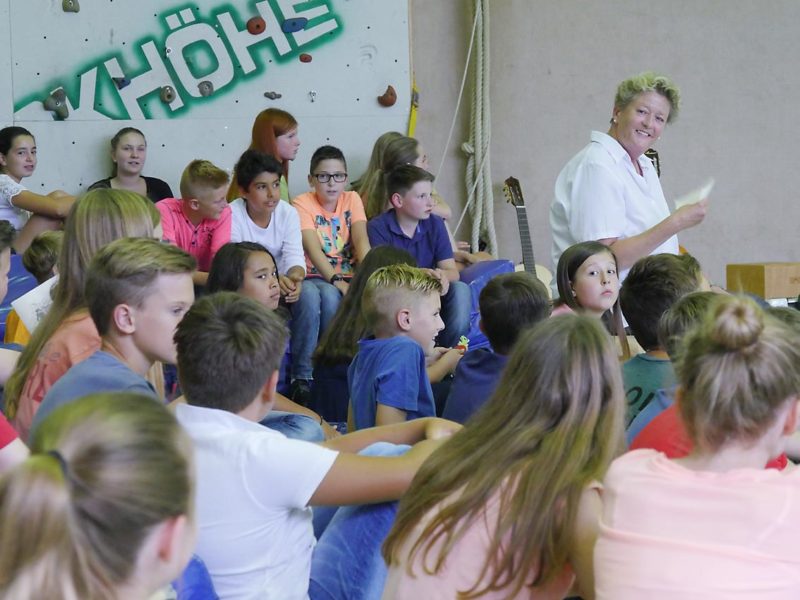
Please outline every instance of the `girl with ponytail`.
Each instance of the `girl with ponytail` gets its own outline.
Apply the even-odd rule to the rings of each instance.
[[[679,348],[676,369],[679,385],[676,395],[677,407],[694,449],[685,458],[671,459],[654,450],[635,450],[614,461],[605,480],[600,535],[595,552],[596,598],[624,600],[636,598],[663,600],[758,598],[762,600],[788,599],[800,597],[800,565],[795,544],[800,534],[800,471],[792,467],[782,471],[763,468],[768,461],[783,452],[787,439],[796,430],[800,389],[800,349],[795,332],[745,297],[719,296],[700,325],[690,331]]]
[[[147,598],[174,579],[188,562],[195,537],[192,500],[193,472],[191,443],[167,408],[147,397],[131,394],[96,394],[55,411],[36,429],[32,456],[0,481],[0,597],[10,600],[45,598],[52,600],[122,600]]]

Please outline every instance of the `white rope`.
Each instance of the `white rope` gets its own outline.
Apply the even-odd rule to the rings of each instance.
[[[477,39],[473,94],[471,108],[470,141],[462,147],[469,155],[466,172],[466,185],[469,190],[467,201],[454,233],[458,230],[468,210],[472,221],[471,243],[473,250],[477,250],[482,235],[488,238],[487,250],[494,254],[498,249],[494,221],[494,206],[490,162],[491,119],[490,114],[490,74],[489,5],[488,0],[475,0],[476,25],[481,32]]]

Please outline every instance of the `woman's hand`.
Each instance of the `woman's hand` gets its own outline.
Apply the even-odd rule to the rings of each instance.
[[[703,221],[707,213],[708,207],[708,200],[704,199],[697,202],[683,206],[675,211],[672,215],[679,227],[680,231],[690,228],[697,225]]]

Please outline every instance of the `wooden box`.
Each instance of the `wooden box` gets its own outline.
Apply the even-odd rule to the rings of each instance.
[[[756,294],[765,299],[784,298],[797,298],[800,294],[800,263],[780,262],[766,263],[728,264],[726,268],[726,289],[731,292],[748,292]]]

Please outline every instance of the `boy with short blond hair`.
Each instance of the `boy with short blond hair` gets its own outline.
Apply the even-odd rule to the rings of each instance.
[[[197,270],[193,276],[193,280],[196,285],[205,285],[212,260],[218,249],[231,240],[231,211],[226,198],[229,180],[228,173],[206,160],[193,160],[183,171],[180,183],[181,198],[167,198],[155,203],[161,215],[161,223],[164,240],[186,251],[197,260]]]
[[[435,339],[444,326],[440,313],[441,280],[426,270],[398,264],[377,269],[370,277],[363,293],[362,308],[367,329],[375,336],[359,341],[359,349],[348,370],[348,379],[352,422],[356,429],[404,421],[436,414],[433,394],[426,369],[426,359],[434,355]]]
[[[86,277],[85,294],[89,312],[101,338],[101,348],[83,361],[71,367],[48,391],[35,417],[32,430],[53,410],[87,394],[117,391],[138,392],[157,397],[156,391],[144,377],[156,361],[172,364],[176,362],[175,346],[172,338],[175,328],[194,300],[192,276],[196,263],[193,257],[178,248],[147,238],[124,238],[115,241],[101,249],[91,261]]]
[[[403,165],[386,174],[386,188],[392,208],[386,212],[372,219],[368,224],[369,241],[372,246],[391,245],[407,251],[414,256],[418,266],[427,270],[442,282],[442,317],[446,327],[439,341],[441,346],[451,347],[456,345],[461,336],[468,332],[472,305],[471,292],[467,285],[459,280],[459,272],[455,262],[451,242],[443,219],[432,212],[435,204],[432,194],[434,176],[422,168],[412,165]]]

